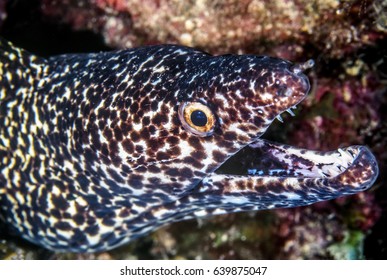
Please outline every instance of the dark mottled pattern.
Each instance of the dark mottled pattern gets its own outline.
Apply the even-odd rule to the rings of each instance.
[[[364,147],[356,146],[327,153],[307,151],[258,140],[274,119],[303,100],[309,91],[309,81],[302,71],[312,66],[307,63],[298,65],[276,58],[250,55],[232,55],[214,56],[189,48],[171,45],[146,47],[108,53],[63,55],[45,59],[36,57],[1,40],[0,45],[0,173],[0,217],[13,231],[32,242],[53,250],[79,252],[108,250],[173,221],[222,213],[304,205],[363,190],[371,186],[377,175],[377,166],[371,153]],[[187,104],[204,106],[214,121],[204,134],[196,133],[179,111]],[[227,166],[232,164],[232,155],[246,150],[245,162],[237,163],[239,173],[227,173]]]

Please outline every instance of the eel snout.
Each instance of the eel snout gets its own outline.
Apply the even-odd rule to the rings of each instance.
[[[273,71],[273,79],[274,83],[270,84],[270,89],[266,90],[265,94],[259,94],[260,102],[267,102],[268,99],[270,102],[260,108],[260,111],[265,111],[268,119],[272,120],[277,119],[282,122],[281,113],[287,112],[293,116],[295,116],[291,109],[295,109],[297,105],[305,99],[310,90],[310,86],[309,79],[304,72],[314,66],[314,60],[310,59],[305,62],[297,64],[292,64],[288,63],[287,66]],[[271,92],[272,99],[266,97],[267,92]],[[258,86],[257,92],[262,91]]]

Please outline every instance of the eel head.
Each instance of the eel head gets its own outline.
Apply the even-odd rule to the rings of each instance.
[[[126,88],[121,99],[138,97],[125,114],[129,118],[132,131],[127,133],[128,137],[117,144],[121,147],[116,166],[108,167],[116,170],[115,174],[122,174],[120,181],[112,177],[104,191],[111,194],[112,199],[93,206],[104,215],[113,211],[112,218],[105,229],[106,236],[83,248],[88,251],[115,247],[166,224],[180,220],[233,212],[305,205],[365,190],[373,184],[378,174],[378,168],[374,157],[366,147],[354,146],[330,152],[308,151],[266,141],[260,138],[275,119],[281,120],[281,114],[287,112],[293,115],[292,109],[306,97],[310,89],[309,80],[303,72],[314,65],[312,60],[296,65],[284,60],[264,56],[242,55],[213,56],[187,48],[170,46],[152,50],[152,55],[145,50],[146,64],[141,65],[140,79],[144,79],[153,86],[147,87],[136,84]],[[117,187],[113,190],[111,186],[112,180]],[[135,73],[130,79],[137,80]],[[90,150],[99,150],[92,146]],[[90,205],[99,199],[93,199]]]
[[[293,115],[292,109],[306,97],[310,88],[308,78],[303,72],[313,66],[314,62],[310,60],[298,65],[279,59],[267,57],[245,56],[235,57],[223,56],[221,62],[212,69],[211,64],[206,69],[212,73],[210,80],[206,76],[185,88],[189,89],[201,83],[208,83],[207,90],[202,92],[196,90],[195,95],[180,103],[178,116],[188,139],[195,136],[195,141],[188,141],[185,146],[189,148],[191,143],[195,143],[192,153],[200,155],[204,150],[201,169],[196,171],[206,174],[189,190],[185,189],[179,200],[181,213],[173,213],[183,219],[232,212],[301,206],[363,191],[372,186],[378,175],[378,167],[375,158],[366,146],[353,146],[325,152],[307,150],[270,142],[260,138],[275,118],[282,121],[281,114],[287,112]],[[156,215],[165,212],[156,207],[152,212]],[[204,113],[206,122],[200,123],[201,117],[199,112]]]

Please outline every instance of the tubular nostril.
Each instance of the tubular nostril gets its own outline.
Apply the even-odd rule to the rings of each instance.
[[[292,72],[297,75],[303,72],[308,69],[312,68],[315,64],[314,60],[312,59],[310,59],[305,62],[300,64],[295,64],[291,69]]]

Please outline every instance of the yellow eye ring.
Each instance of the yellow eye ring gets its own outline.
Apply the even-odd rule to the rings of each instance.
[[[181,122],[184,129],[193,134],[202,137],[210,136],[213,132],[216,124],[216,119],[214,115],[209,107],[201,103],[197,102],[183,102],[179,107],[178,112],[179,118]]]

